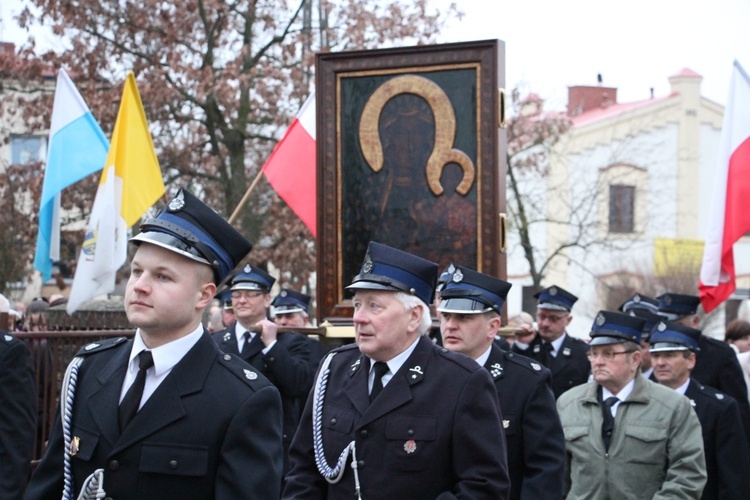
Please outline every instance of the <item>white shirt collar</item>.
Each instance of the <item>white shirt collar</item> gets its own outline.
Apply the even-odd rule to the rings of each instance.
[[[685,393],[690,383],[690,378],[688,377],[686,381],[679,387],[675,389],[675,391],[682,395],[685,395]]]
[[[476,359],[476,361],[480,366],[484,366],[486,363],[490,355],[492,347],[492,343],[490,345],[485,352]]]
[[[388,382],[407,360],[414,350],[421,337],[420,335],[407,349],[390,360],[385,363],[388,365],[389,370],[381,379],[384,388]],[[370,380],[370,388],[372,384],[372,379],[374,376],[374,360],[370,359],[370,372],[369,376]]]
[[[550,343],[552,346],[553,350],[552,351],[552,355],[556,357],[564,341],[567,334],[565,331],[560,337]]]
[[[633,379],[621,389],[617,395],[612,394],[609,390],[602,386],[602,399],[603,401],[610,397],[614,396],[618,398],[618,402],[612,407],[612,412],[613,416],[615,415],[619,406],[621,402],[626,400],[632,391],[634,387],[635,379]]]
[[[156,377],[159,377],[171,370],[198,341],[202,335],[204,330],[203,325],[199,324],[195,330],[189,334],[185,336],[151,350],[154,362],[154,372]],[[144,350],[149,350],[141,338],[141,331],[138,329],[135,336],[129,359],[128,370],[133,373],[137,373],[139,369],[138,360],[134,361],[140,352]]]

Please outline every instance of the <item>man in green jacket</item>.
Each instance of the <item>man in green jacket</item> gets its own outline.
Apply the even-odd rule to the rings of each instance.
[[[706,469],[701,427],[688,399],[667,388],[646,380],[639,372],[641,359],[640,340],[644,319],[613,312],[599,312],[592,327],[589,357],[594,381],[565,392],[556,402],[565,434],[567,456],[566,477],[567,498],[608,499],[698,499],[706,483]]]

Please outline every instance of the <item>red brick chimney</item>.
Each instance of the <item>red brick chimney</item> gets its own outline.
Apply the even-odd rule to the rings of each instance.
[[[593,109],[604,108],[617,103],[617,88],[600,86],[572,86],[568,88],[568,99],[567,112],[569,116],[574,117]]]
[[[15,52],[15,44],[11,42],[0,42],[0,54],[14,54]]]

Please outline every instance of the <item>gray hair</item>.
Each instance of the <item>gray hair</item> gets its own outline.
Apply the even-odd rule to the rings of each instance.
[[[418,329],[419,335],[426,335],[429,331],[432,325],[432,320],[429,307],[420,299],[414,295],[411,295],[404,292],[396,292],[395,296],[402,304],[407,311],[420,305],[422,309],[422,316],[420,320],[419,331]]]

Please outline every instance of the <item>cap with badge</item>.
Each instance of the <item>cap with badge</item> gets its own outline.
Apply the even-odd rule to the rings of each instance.
[[[570,312],[573,306],[578,299],[576,296],[558,286],[553,285],[538,292],[534,296],[537,300],[537,307],[545,309],[556,310]]]
[[[595,318],[590,335],[591,339],[589,343],[590,346],[622,343],[628,341],[640,345],[642,331],[645,320],[634,316],[617,312],[604,311],[600,311]]]
[[[656,298],[659,299],[658,312],[666,316],[670,320],[675,320],[687,316],[696,314],[701,299],[697,296],[684,294],[670,293],[665,293]]]
[[[651,297],[638,293],[636,293],[619,306],[618,310],[627,313],[632,310],[644,310],[656,314],[658,310],[659,301]]]
[[[372,241],[369,245],[360,272],[346,289],[355,291],[362,290],[400,291],[416,296],[426,304],[430,304],[433,298],[438,270],[437,264],[406,252]]]
[[[192,260],[208,265],[213,268],[216,284],[220,283],[252,249],[252,244],[217,213],[185,189],[181,190],[155,218],[148,219],[142,223],[140,233],[129,240],[137,244],[145,242],[156,245],[184,256]]]
[[[438,311],[445,313],[468,314],[477,314],[492,311],[500,313],[506,300],[509,291],[512,285],[506,281],[465,268],[457,267],[441,293],[441,301]]]
[[[263,270],[256,266],[246,264],[244,267],[234,272],[229,281],[229,285],[232,291],[239,290],[256,290],[269,293],[276,279]]]
[[[436,292],[441,292],[447,283],[450,279],[456,268],[452,262],[445,268],[438,278],[436,288]]]
[[[652,330],[658,323],[666,319],[662,316],[643,309],[631,309],[626,313],[644,320],[644,325],[642,331],[642,341],[648,341]]]
[[[274,315],[279,314],[288,314],[301,312],[307,315],[311,298],[310,296],[290,289],[283,289],[273,300],[271,304]]]
[[[652,330],[649,342],[651,343],[650,352],[681,351],[689,350],[695,352],[699,352],[699,341],[701,334],[700,330],[688,327],[681,324],[669,321],[660,321]]]
[[[231,310],[232,306],[231,289],[227,287],[220,292],[215,295],[215,298],[219,300],[223,309],[227,310]]]

